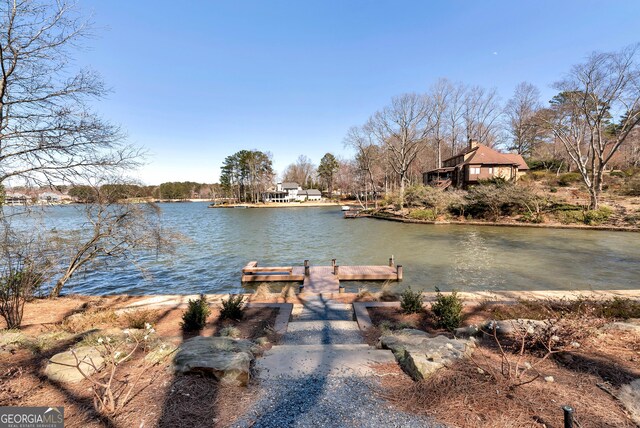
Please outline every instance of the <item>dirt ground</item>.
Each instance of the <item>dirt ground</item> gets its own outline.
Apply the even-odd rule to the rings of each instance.
[[[149,351],[138,350],[131,359],[119,365],[115,379],[116,391],[136,382],[130,401],[122,410],[110,415],[99,414],[94,410],[91,383],[86,380],[76,383],[61,383],[50,380],[43,374],[49,357],[88,340],[87,332],[97,329],[110,332],[116,327],[120,329],[138,327],[146,322],[153,324],[155,342],[176,346],[195,334],[183,334],[180,325],[183,309],[175,307],[159,309],[141,309],[122,311],[125,305],[138,301],[138,297],[100,297],[70,296],[65,298],[34,300],[25,307],[24,328],[19,331],[27,337],[20,343],[0,344],[0,406],[65,406],[65,427],[149,427],[199,427],[203,426],[220,427],[228,426],[253,399],[254,389],[220,385],[212,378],[201,375],[174,375],[171,365],[172,353],[157,361],[149,362],[145,358]],[[239,337],[249,339],[264,337],[276,340],[272,329],[278,310],[268,308],[247,308],[241,321],[219,320],[219,309],[213,306],[206,326],[199,334],[206,336],[217,335],[222,327],[237,327]]]
[[[532,363],[541,376],[528,384],[517,385],[521,381],[502,375],[502,354],[494,337],[488,334],[478,338],[478,346],[471,360],[445,368],[428,380],[417,382],[398,374],[398,368],[385,368],[388,374],[381,376],[384,384],[380,395],[405,411],[423,413],[451,426],[462,427],[563,427],[563,405],[571,405],[575,410],[575,418],[581,427],[635,427],[615,395],[619,387],[640,377],[640,335],[630,332],[610,330],[604,332],[598,328],[612,320],[589,316],[580,316],[574,322],[579,328],[568,334],[579,334],[580,347],[569,352],[559,352],[544,360],[544,352],[528,351],[524,357]],[[435,319],[429,310],[409,315],[402,314],[399,308],[368,308],[374,326],[365,334],[369,344],[375,344],[384,329],[415,328],[434,334],[444,334],[451,337],[452,333],[435,328]],[[549,314],[532,305],[496,305],[479,304],[464,306],[463,325],[480,324],[487,319],[526,318],[542,319]],[[517,359],[518,344],[502,342],[508,358],[513,364]],[[543,379],[549,376],[553,377],[552,383]]]

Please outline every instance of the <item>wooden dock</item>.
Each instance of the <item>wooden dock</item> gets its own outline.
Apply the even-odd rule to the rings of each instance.
[[[311,266],[307,259],[302,266],[281,266],[259,267],[257,261],[249,262],[242,270],[242,275],[241,279],[243,283],[254,282],[301,282],[305,292],[317,293],[336,292],[340,291],[340,281],[403,281],[403,270],[402,265],[394,266],[393,258],[389,258],[389,265],[339,266],[332,259],[332,264],[327,266]]]

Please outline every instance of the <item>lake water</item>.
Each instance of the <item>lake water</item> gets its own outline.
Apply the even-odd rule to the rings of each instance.
[[[130,294],[209,293],[237,292],[244,289],[240,283],[240,270],[249,260],[258,260],[260,265],[302,265],[304,259],[310,259],[311,264],[329,265],[333,257],[339,265],[386,264],[391,255],[403,266],[405,280],[399,286],[432,291],[435,286],[448,290],[630,289],[640,288],[640,234],[628,232],[474,226],[405,224],[371,219],[344,220],[339,207],[262,209],[209,209],[205,203],[161,204],[164,225],[180,232],[189,238],[173,256],[143,255],[138,263],[145,273],[130,264],[115,264],[107,271],[81,273],[68,283],[65,293],[100,294],[126,293]],[[45,208],[41,227],[54,228],[60,231],[78,226],[82,220],[82,207],[55,206]],[[359,285],[351,283],[347,288],[355,291]]]

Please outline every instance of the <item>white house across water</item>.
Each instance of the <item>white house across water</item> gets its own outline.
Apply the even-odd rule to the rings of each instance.
[[[263,198],[264,202],[294,202],[315,201],[319,201],[321,198],[321,192],[316,189],[307,189],[303,190],[299,184],[294,182],[285,182],[283,183],[277,183],[275,190],[268,191],[264,193]]]

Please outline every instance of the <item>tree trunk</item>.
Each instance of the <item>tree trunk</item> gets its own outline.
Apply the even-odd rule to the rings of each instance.
[[[599,169],[595,175],[594,173],[594,179],[592,184],[589,189],[590,193],[590,204],[589,208],[592,210],[596,210],[599,208],[600,200],[600,196],[602,191],[603,181],[603,170]]]
[[[49,298],[59,297],[62,289],[66,283],[73,275],[77,267],[74,267],[67,270],[61,278],[59,278],[49,295]]]
[[[399,199],[400,203],[400,210],[402,210],[404,205],[405,182],[405,177],[403,173],[400,178],[400,195]]]

